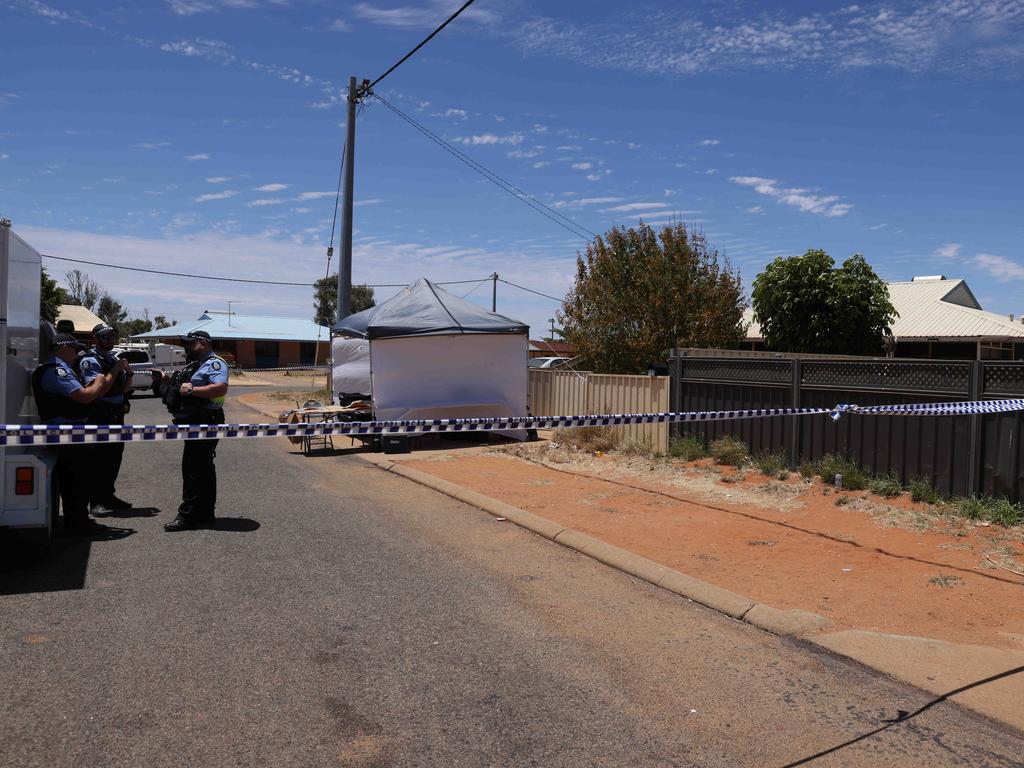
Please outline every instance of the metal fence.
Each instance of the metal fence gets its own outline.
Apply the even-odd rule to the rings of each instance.
[[[661,376],[610,375],[560,370],[530,369],[529,374],[529,402],[531,414],[538,416],[665,412],[669,409],[669,377]],[[667,452],[669,436],[669,424],[650,424],[646,425],[628,425],[614,428],[622,431],[623,441],[642,443],[658,451]]]
[[[708,442],[722,435],[733,435],[747,443],[752,451],[784,449],[791,466],[830,453],[846,454],[874,474],[893,473],[905,482],[918,477],[929,479],[939,491],[951,495],[989,494],[1024,499],[1024,451],[1021,438],[1022,416],[1018,413],[977,416],[846,416],[836,423],[826,416],[784,417],[704,424],[673,425],[672,435],[695,434]],[[1024,362],[938,361],[892,359],[845,360],[696,357],[679,350],[671,358],[671,409],[688,411],[782,407],[830,407],[840,403],[866,405],[994,399],[1024,396]]]

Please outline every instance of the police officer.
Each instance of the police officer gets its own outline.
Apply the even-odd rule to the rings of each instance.
[[[90,496],[91,510],[94,515],[108,514],[118,510],[130,509],[132,505],[118,498],[115,491],[116,482],[123,459],[124,442],[95,444],[92,449],[93,471]],[[79,373],[84,384],[88,385],[98,376],[114,369],[119,360],[113,351],[116,340],[116,331],[109,325],[102,323],[92,329],[94,346],[79,356]],[[101,425],[120,425],[124,423],[127,406],[127,394],[132,382],[132,372],[129,366],[126,372],[120,372],[106,393],[92,404],[86,423]]]
[[[196,329],[181,337],[186,352],[188,377],[179,387],[180,399],[173,414],[175,424],[224,424],[223,406],[228,388],[228,367],[225,361],[213,353],[211,338],[207,332]],[[214,460],[218,439],[207,440],[188,440],[184,442],[181,470],[183,482],[182,501],[176,517],[164,526],[167,532],[214,526],[217,484]]]
[[[97,376],[88,384],[84,385],[73,368],[79,350],[85,347],[70,334],[56,334],[53,345],[55,353],[35,369],[32,378],[33,392],[41,418],[47,424],[85,424],[91,404],[108,391],[116,379],[128,366],[127,362],[119,361],[111,371]],[[88,516],[90,462],[87,451],[95,446],[64,444],[57,446],[57,481],[63,509],[65,531],[76,536],[107,531],[107,527],[99,525]]]

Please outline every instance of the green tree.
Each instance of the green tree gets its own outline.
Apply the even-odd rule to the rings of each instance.
[[[95,313],[103,322],[112,327],[121,335],[128,315],[127,309],[124,308],[121,303],[112,298],[109,294],[105,293],[100,297],[95,310]]]
[[[53,278],[49,276],[44,266],[41,271],[40,314],[41,318],[52,323],[56,323],[60,305],[68,303],[68,294]]]
[[[582,357],[581,366],[598,372],[619,373],[643,373],[650,362],[665,361],[669,349],[679,346],[734,347],[744,338],[740,323],[744,306],[740,275],[708,245],[704,236],[677,223],[664,227],[658,232],[642,222],[635,228],[612,228],[604,237],[598,236],[577,259],[577,278],[558,315],[567,342],[571,343]]]
[[[86,274],[76,269],[67,273],[65,277],[67,285],[68,304],[80,305],[94,312],[95,308],[103,293],[103,288]]]
[[[161,330],[165,328],[168,328],[175,324],[175,323],[168,321],[167,317],[163,315],[156,315],[153,320],[155,330]]]
[[[119,336],[130,337],[153,330],[153,323],[149,318],[149,314],[148,309],[144,309],[142,317],[124,321],[119,329]]]
[[[811,249],[802,256],[775,259],[753,282],[752,304],[768,348],[773,351],[790,352],[868,355],[881,353],[892,322],[898,315],[890,301],[887,285],[875,273],[861,254],[854,254],[837,269],[832,258],[823,250]]]
[[[335,274],[316,281],[314,285],[314,322],[323,326],[332,326],[337,319],[337,284],[338,276]],[[350,304],[352,313],[358,312],[376,305],[373,287],[365,285],[352,285],[350,295]]]

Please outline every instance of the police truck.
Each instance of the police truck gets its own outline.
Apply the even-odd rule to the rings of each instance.
[[[39,419],[32,392],[31,376],[42,355],[48,355],[53,338],[53,326],[42,321],[40,310],[41,255],[13,232],[9,220],[0,219],[0,344],[5,351],[4,365],[0,369],[0,424],[35,424]],[[51,540],[55,527],[57,512],[57,501],[51,480],[56,459],[40,447],[0,446],[0,535],[26,539],[29,546],[44,548]]]

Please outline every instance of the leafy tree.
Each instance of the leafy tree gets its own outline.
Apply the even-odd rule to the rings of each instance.
[[[588,245],[585,256],[578,256],[576,282],[558,315],[566,339],[582,357],[581,365],[598,372],[642,373],[651,362],[664,360],[669,349],[679,346],[729,347],[738,345],[744,336],[740,324],[744,305],[740,275],[732,270],[730,263],[709,247],[704,236],[677,223],[657,231],[642,222],[635,228],[614,228]]]
[[[148,309],[144,309],[142,317],[129,320],[122,323],[120,328],[118,328],[119,336],[129,337],[153,330],[153,323],[149,318]]]
[[[41,273],[40,312],[41,318],[55,324],[60,305],[68,303],[68,294],[53,278],[49,277],[45,267],[43,267]]]
[[[335,274],[316,281],[314,285],[314,322],[323,326],[332,326],[337,319],[337,284],[338,276]],[[350,295],[351,313],[359,312],[375,305],[374,289],[366,285],[352,285]]]
[[[752,302],[754,310],[769,350],[791,352],[871,355],[881,353],[892,322],[898,315],[890,301],[887,285],[875,273],[861,254],[854,254],[837,269],[832,258],[823,250],[811,249],[802,256],[775,259],[753,282]]]
[[[162,315],[158,315],[154,317],[153,321],[155,328],[155,330],[159,330],[170,327],[176,323],[169,322],[166,316]]]
[[[128,315],[127,309],[123,307],[121,303],[112,298],[109,294],[104,293],[99,300],[95,310],[96,315],[105,323],[115,329],[120,334],[122,332],[124,323]]]
[[[86,274],[76,269],[67,273],[65,278],[68,286],[68,304],[80,305],[94,312],[103,292],[102,288]]]

